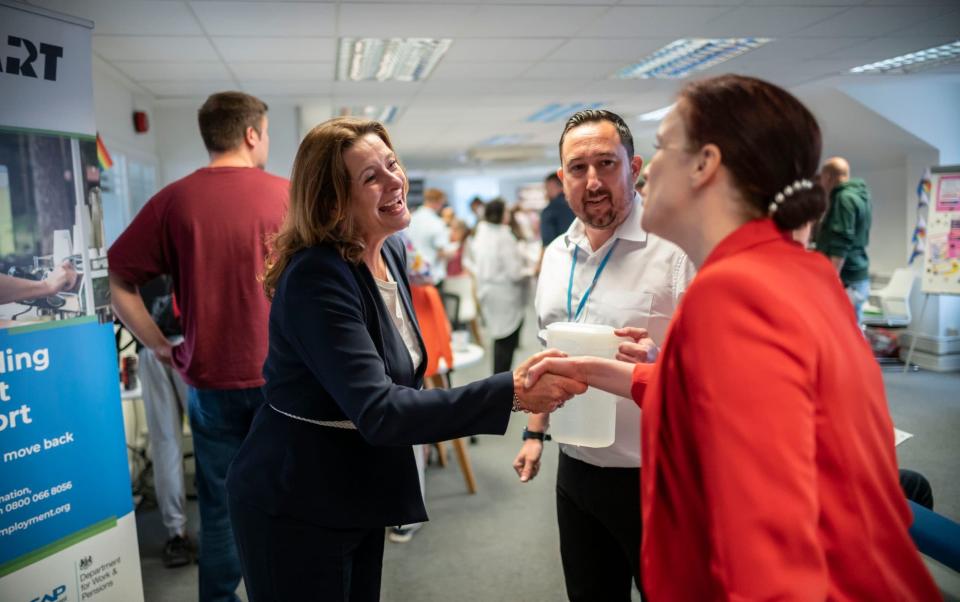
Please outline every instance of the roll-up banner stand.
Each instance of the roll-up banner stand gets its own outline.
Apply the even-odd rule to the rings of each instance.
[[[7,0],[0,0],[0,600],[7,602],[137,602],[143,599],[135,521],[123,428],[117,354],[110,305],[96,147],[92,85],[91,22]]]

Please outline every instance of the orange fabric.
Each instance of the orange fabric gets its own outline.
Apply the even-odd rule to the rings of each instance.
[[[429,377],[438,373],[439,358],[443,357],[448,368],[453,367],[453,354],[451,346],[451,328],[445,313],[441,297],[435,286],[423,286],[411,285],[411,296],[427,354],[427,363],[425,377]]]
[[[832,265],[822,256],[802,250],[766,219],[748,223],[721,242],[704,263],[675,315],[651,380],[644,388],[645,371],[634,372],[635,392],[643,392],[642,451],[642,572],[646,591],[651,600],[938,600],[942,599],[907,532],[912,518],[899,485],[893,435],[880,370],[856,324],[851,306]]]

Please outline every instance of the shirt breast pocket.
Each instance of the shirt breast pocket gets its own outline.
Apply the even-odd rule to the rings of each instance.
[[[619,328],[630,326],[642,328],[648,328],[648,321],[654,301],[654,294],[646,291],[640,292],[622,292],[610,293],[604,296],[602,307],[597,318],[597,322]]]

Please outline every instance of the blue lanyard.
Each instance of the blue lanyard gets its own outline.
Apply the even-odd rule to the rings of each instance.
[[[575,315],[572,311],[572,290],[575,270],[578,258],[578,248],[575,243],[572,254],[572,263],[570,272],[567,296],[567,307],[568,321],[572,322],[576,322],[579,318],[593,289],[618,243],[620,239],[616,239],[601,261],[597,269],[590,285],[583,295],[579,303]]]

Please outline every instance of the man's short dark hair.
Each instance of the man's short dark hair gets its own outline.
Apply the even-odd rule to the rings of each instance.
[[[632,159],[634,155],[634,144],[632,134],[629,128],[623,119],[617,114],[607,110],[597,109],[590,109],[580,111],[571,116],[566,123],[560,139],[559,146],[560,157],[562,163],[562,147],[566,135],[570,130],[586,123],[606,121],[614,125],[619,135],[620,140],[627,152],[628,159]]]
[[[268,109],[267,104],[255,97],[238,91],[229,91],[212,94],[198,111],[198,119],[200,130],[205,146],[209,152],[225,152],[235,149],[243,142],[248,127],[252,127],[260,135],[261,121]]]
[[[558,185],[562,186],[562,182],[556,172],[551,172],[547,174],[544,180],[545,183],[552,182]]]

